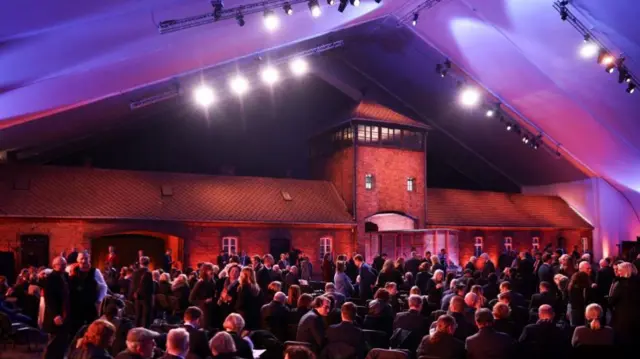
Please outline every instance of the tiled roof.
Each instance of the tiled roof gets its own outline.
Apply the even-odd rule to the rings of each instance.
[[[241,222],[333,224],[352,224],[353,220],[332,184],[324,181],[231,176],[220,176],[60,167],[16,167],[0,166],[0,216],[10,217],[67,218],[104,218],[216,222],[220,221]],[[172,192],[170,196],[163,196],[163,185],[166,194]],[[284,192],[288,193],[290,200],[286,200]]]
[[[428,188],[427,193],[428,202],[427,213],[427,221],[429,225],[436,226],[494,227],[558,228],[594,228],[558,196],[538,196],[502,193]]]
[[[416,121],[393,110],[377,103],[364,100],[357,104],[350,114],[351,118],[358,118],[382,122],[402,125],[416,127],[424,129],[429,129],[429,126],[423,123]]]

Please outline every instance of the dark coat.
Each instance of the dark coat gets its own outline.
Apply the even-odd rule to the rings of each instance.
[[[142,300],[147,302],[151,302],[154,296],[154,283],[151,271],[145,267],[141,267],[133,273],[130,287],[129,296],[130,300]]]
[[[340,343],[344,343],[353,348],[356,353],[360,356],[364,354],[365,348],[365,337],[363,331],[351,322],[343,322],[330,326],[327,330],[326,336],[327,340],[327,344]]]
[[[560,359],[566,356],[568,347],[565,333],[551,321],[539,321],[536,323],[525,326],[520,336],[519,341],[525,352],[534,354],[529,357],[540,358]]]
[[[262,329],[269,331],[279,340],[284,343],[287,339],[288,323],[288,319],[290,312],[289,308],[279,302],[273,301],[262,306],[260,313]]]
[[[400,329],[411,331],[417,331],[426,334],[428,330],[428,324],[427,319],[420,314],[420,312],[414,310],[410,310],[406,312],[397,313],[395,317],[393,324],[393,330]]]
[[[325,330],[323,318],[318,313],[315,309],[305,314],[301,319],[297,329],[296,341],[306,342],[311,343],[312,349],[319,353],[324,344],[325,336]]]
[[[365,299],[369,299],[373,297],[372,287],[376,282],[377,276],[374,270],[367,263],[363,263],[359,269],[360,280],[359,285],[359,290],[360,298]]]
[[[235,355],[244,359],[253,359],[253,353],[250,346],[248,342],[234,332],[226,332],[231,335],[234,341],[236,347],[236,351]]]
[[[496,332],[493,328],[489,327],[480,329],[479,332],[467,338],[465,343],[468,359],[482,359],[486,358],[499,359],[509,359],[513,358],[514,350],[514,341],[507,334]]]
[[[473,335],[478,331],[474,324],[470,323],[467,319],[466,315],[462,313],[448,313],[456,319],[457,326],[456,330],[453,336],[461,340],[465,340],[469,337]]]
[[[538,272],[538,276],[539,282],[543,282],[543,281],[547,282],[553,286],[554,282],[554,276],[555,274],[553,269],[552,266],[546,263],[544,263],[539,267]]]
[[[255,292],[248,286],[243,286],[238,292],[237,299],[234,306],[236,312],[242,316],[245,320],[245,329],[254,330],[259,329],[260,311],[263,302],[259,291]]]
[[[428,356],[429,358],[448,359],[463,359],[465,356],[465,346],[464,342],[448,334],[439,334],[436,341],[432,342],[430,335],[424,337],[421,342],[417,350],[417,357]]]
[[[587,326],[580,326],[575,328],[571,342],[572,346],[577,347],[582,345],[591,346],[610,346],[614,344],[614,332],[611,327],[605,326],[598,330],[594,330]]]
[[[46,279],[44,291],[45,308],[42,327],[45,332],[53,334],[57,333],[62,328],[54,324],[54,318],[58,316],[62,317],[65,323],[69,321],[70,307],[69,288],[67,280],[67,274],[64,272],[53,271]]]
[[[555,293],[548,291],[548,292],[533,294],[531,298],[529,309],[532,312],[537,312],[539,307],[546,304],[552,306],[556,311],[557,305],[557,298]]]
[[[640,303],[640,278],[636,275],[629,278],[620,278],[612,287],[609,302],[613,309],[613,313],[611,322],[611,326],[616,334],[616,340],[622,343],[628,342],[633,338],[640,334],[640,306],[637,304]]]
[[[182,326],[189,334],[189,352],[196,355],[202,359],[206,358],[212,355],[209,345],[209,339],[206,331],[199,329],[187,324]]]
[[[407,272],[411,272],[414,277],[417,275],[419,266],[422,262],[419,259],[415,258],[411,258],[405,262],[404,267],[405,271]]]

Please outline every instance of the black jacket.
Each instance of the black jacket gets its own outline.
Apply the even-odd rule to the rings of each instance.
[[[463,359],[465,356],[465,346],[464,342],[448,334],[439,334],[437,340],[432,342],[430,335],[424,337],[421,342],[417,350],[417,356],[419,357],[426,356],[430,358],[447,359]]]
[[[464,341],[469,337],[477,332],[477,329],[474,324],[470,323],[467,318],[465,314],[461,313],[448,313],[456,319],[457,327],[454,333],[454,337]]]
[[[400,329],[411,331],[417,331],[426,334],[428,329],[428,324],[426,318],[421,315],[420,312],[414,310],[410,310],[406,312],[397,313],[393,325],[393,330]]]
[[[351,322],[342,322],[338,324],[332,325],[327,329],[326,337],[327,339],[327,344],[340,343],[344,343],[352,347],[359,356],[363,355],[365,350],[365,339],[363,331]]]
[[[279,302],[273,301],[262,306],[260,313],[262,329],[269,331],[279,340],[284,343],[287,339],[288,323],[288,319],[290,312],[289,308]]]
[[[530,357],[537,358],[548,358],[552,359],[556,358],[560,359],[566,356],[568,347],[566,337],[563,331],[557,327],[552,321],[539,321],[536,323],[525,326],[519,339],[520,344],[525,352],[530,354]]]
[[[305,314],[301,319],[297,329],[296,341],[307,342],[311,344],[312,348],[315,352],[320,352],[321,348],[323,347],[325,338],[325,331],[324,322],[322,318],[315,309]]]
[[[557,298],[555,293],[549,291],[547,292],[533,294],[531,298],[529,309],[532,312],[537,312],[539,307],[546,304],[551,306],[555,311],[557,307]]]
[[[481,328],[478,333],[473,335],[466,339],[467,359],[481,359],[485,358],[500,359],[512,359],[514,352],[514,341],[506,334],[497,332],[492,328]]]
[[[130,288],[130,294],[129,296],[130,300],[142,300],[146,301],[151,302],[154,296],[154,283],[151,272],[147,267],[142,267],[133,272]]]
[[[69,319],[70,307],[69,288],[67,280],[67,274],[64,272],[53,271],[46,279],[44,291],[45,308],[42,327],[45,332],[50,333],[57,333],[61,328],[54,323],[54,318],[58,316],[62,317],[65,324]]]
[[[204,330],[196,328],[190,325],[186,324],[182,326],[189,334],[189,352],[194,354],[203,359],[208,357],[212,355],[209,346],[209,340],[207,334]]]
[[[550,264],[544,263],[539,267],[538,272],[538,276],[539,282],[545,281],[552,285],[554,284],[554,271]]]

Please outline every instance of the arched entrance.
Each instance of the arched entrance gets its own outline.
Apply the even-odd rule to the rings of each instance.
[[[99,237],[94,239],[91,244],[91,256],[94,267],[99,268],[103,268],[105,264],[109,246],[115,246],[118,259],[117,267],[128,266],[138,261],[137,254],[138,250],[143,250],[145,255],[149,257],[151,261],[151,268],[159,268],[162,266],[163,256],[166,250],[167,246],[166,240],[152,235],[130,233],[128,234],[116,234]]]
[[[402,256],[413,247],[415,241],[422,249],[422,240],[414,241],[415,234],[409,232],[414,230],[416,226],[416,219],[401,212],[380,212],[365,218],[364,226],[366,235],[365,244],[365,253],[367,258],[372,258],[381,252],[393,257]]]

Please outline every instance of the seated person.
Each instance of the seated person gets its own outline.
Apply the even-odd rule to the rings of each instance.
[[[538,321],[534,324],[530,324],[525,326],[519,339],[519,341],[523,349],[534,357],[539,358],[560,359],[566,357],[566,336],[562,330],[555,325],[554,320],[554,311],[551,305],[543,304],[538,308]]]
[[[603,315],[602,307],[599,305],[594,303],[587,306],[585,312],[585,318],[588,325],[576,327],[571,341],[572,347],[578,347],[582,345],[597,346],[608,346],[613,345],[614,341],[613,329],[608,326],[603,326],[601,322]]]
[[[463,359],[465,356],[465,349],[464,342],[454,337],[454,333],[456,329],[456,321],[451,315],[441,315],[435,323],[435,329],[431,334],[424,337],[421,342],[417,350],[417,356],[421,357],[425,356],[431,359]]]
[[[334,343],[343,343],[352,348],[355,355],[359,358],[364,356],[365,350],[365,339],[363,331],[354,324],[357,311],[355,304],[348,302],[341,306],[341,323],[333,325],[328,328],[326,336],[328,346]]]
[[[477,311],[475,315],[476,326],[479,328],[479,332],[467,338],[465,344],[468,358],[482,358],[505,359],[512,359],[514,352],[514,340],[506,334],[495,331],[493,327],[493,315],[490,310],[484,308]]]
[[[235,355],[236,347],[233,338],[228,333],[224,332],[219,332],[210,340],[210,350],[213,355],[213,359],[240,359]]]
[[[423,304],[422,298],[418,295],[412,295],[408,297],[409,311],[397,313],[393,325],[393,330],[402,329],[409,331],[417,331],[426,334],[428,329],[426,318],[421,315],[421,312]]]

